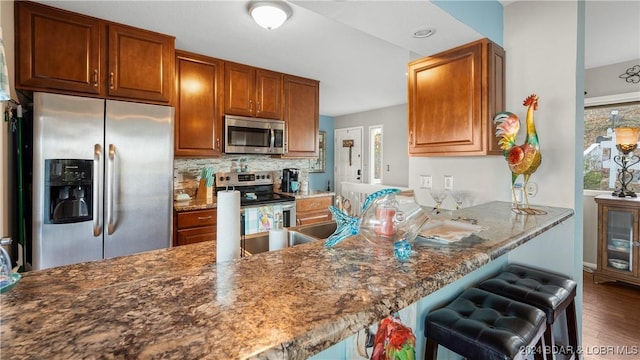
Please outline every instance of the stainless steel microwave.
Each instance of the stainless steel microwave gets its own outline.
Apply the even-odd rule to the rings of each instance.
[[[285,124],[284,121],[278,120],[254,118],[230,115],[225,115],[224,138],[224,152],[228,154],[285,154],[284,137]]]

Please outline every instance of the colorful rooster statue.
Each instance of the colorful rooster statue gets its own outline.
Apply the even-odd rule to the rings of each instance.
[[[530,177],[537,169],[541,163],[541,154],[538,136],[535,128],[534,119],[534,112],[538,106],[538,95],[532,94],[524,100],[523,105],[528,107],[526,115],[526,136],[524,144],[520,145],[516,145],[516,138],[520,129],[520,120],[515,114],[508,112],[500,112],[493,118],[496,125],[496,135],[499,139],[498,143],[503,152],[512,174],[512,191],[514,199],[516,199],[514,186],[519,175],[523,175],[524,179],[523,188],[526,189]],[[547,213],[541,210],[534,209],[529,206],[528,198],[525,190],[524,191],[525,208],[520,207],[516,200],[515,212],[533,215]]]
[[[397,314],[394,316],[389,316],[380,321],[374,341],[374,345],[371,360],[416,360],[415,352],[416,339],[410,327],[403,325]]]

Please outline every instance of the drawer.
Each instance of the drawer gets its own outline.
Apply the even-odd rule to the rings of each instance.
[[[296,200],[296,212],[300,212],[320,210],[327,210],[329,206],[333,203],[333,196],[325,196],[323,197],[315,197],[303,199]]]
[[[300,214],[299,212],[297,215],[297,226],[312,224],[314,223],[328,221],[332,219],[331,213],[327,210],[319,210],[321,211],[307,212]]]
[[[201,227],[189,229],[181,230],[177,230],[177,246],[191,244],[200,242],[216,240],[217,231],[215,226],[207,226],[205,227]]]
[[[206,210],[197,210],[177,213],[177,228],[180,229],[202,226],[207,226],[216,225],[217,217],[217,213],[216,209],[208,209]]]

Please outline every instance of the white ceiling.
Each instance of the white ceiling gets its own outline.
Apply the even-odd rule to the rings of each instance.
[[[615,1],[609,0],[602,0],[596,1],[588,0],[585,7],[585,68],[588,69],[640,58],[640,1],[636,0]]]
[[[294,13],[281,28],[269,31],[262,29],[253,22],[247,11],[249,0],[220,1],[40,1],[60,8],[176,36],[176,48],[286,73],[320,80],[320,115],[337,116],[406,103],[407,86],[406,71],[408,61],[481,38],[480,34],[455,19],[429,1],[350,1],[346,0],[324,1],[288,1]],[[587,27],[586,68],[639,58],[638,27],[639,1],[587,1]],[[426,39],[415,39],[411,37],[414,31],[423,26],[436,27],[436,34]],[[590,25],[595,23],[599,30],[594,31]]]

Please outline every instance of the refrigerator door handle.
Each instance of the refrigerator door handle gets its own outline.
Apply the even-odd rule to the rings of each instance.
[[[99,237],[102,233],[102,226],[100,220],[102,218],[100,212],[99,196],[100,182],[99,184],[101,163],[102,150],[100,144],[95,144],[94,147],[93,174],[93,197],[92,201],[93,207],[93,233],[94,237]]]
[[[107,172],[106,201],[107,223],[107,231],[110,236],[115,230],[115,225],[113,221],[113,196],[115,173],[115,158],[116,152],[114,144],[109,144],[109,150]]]

